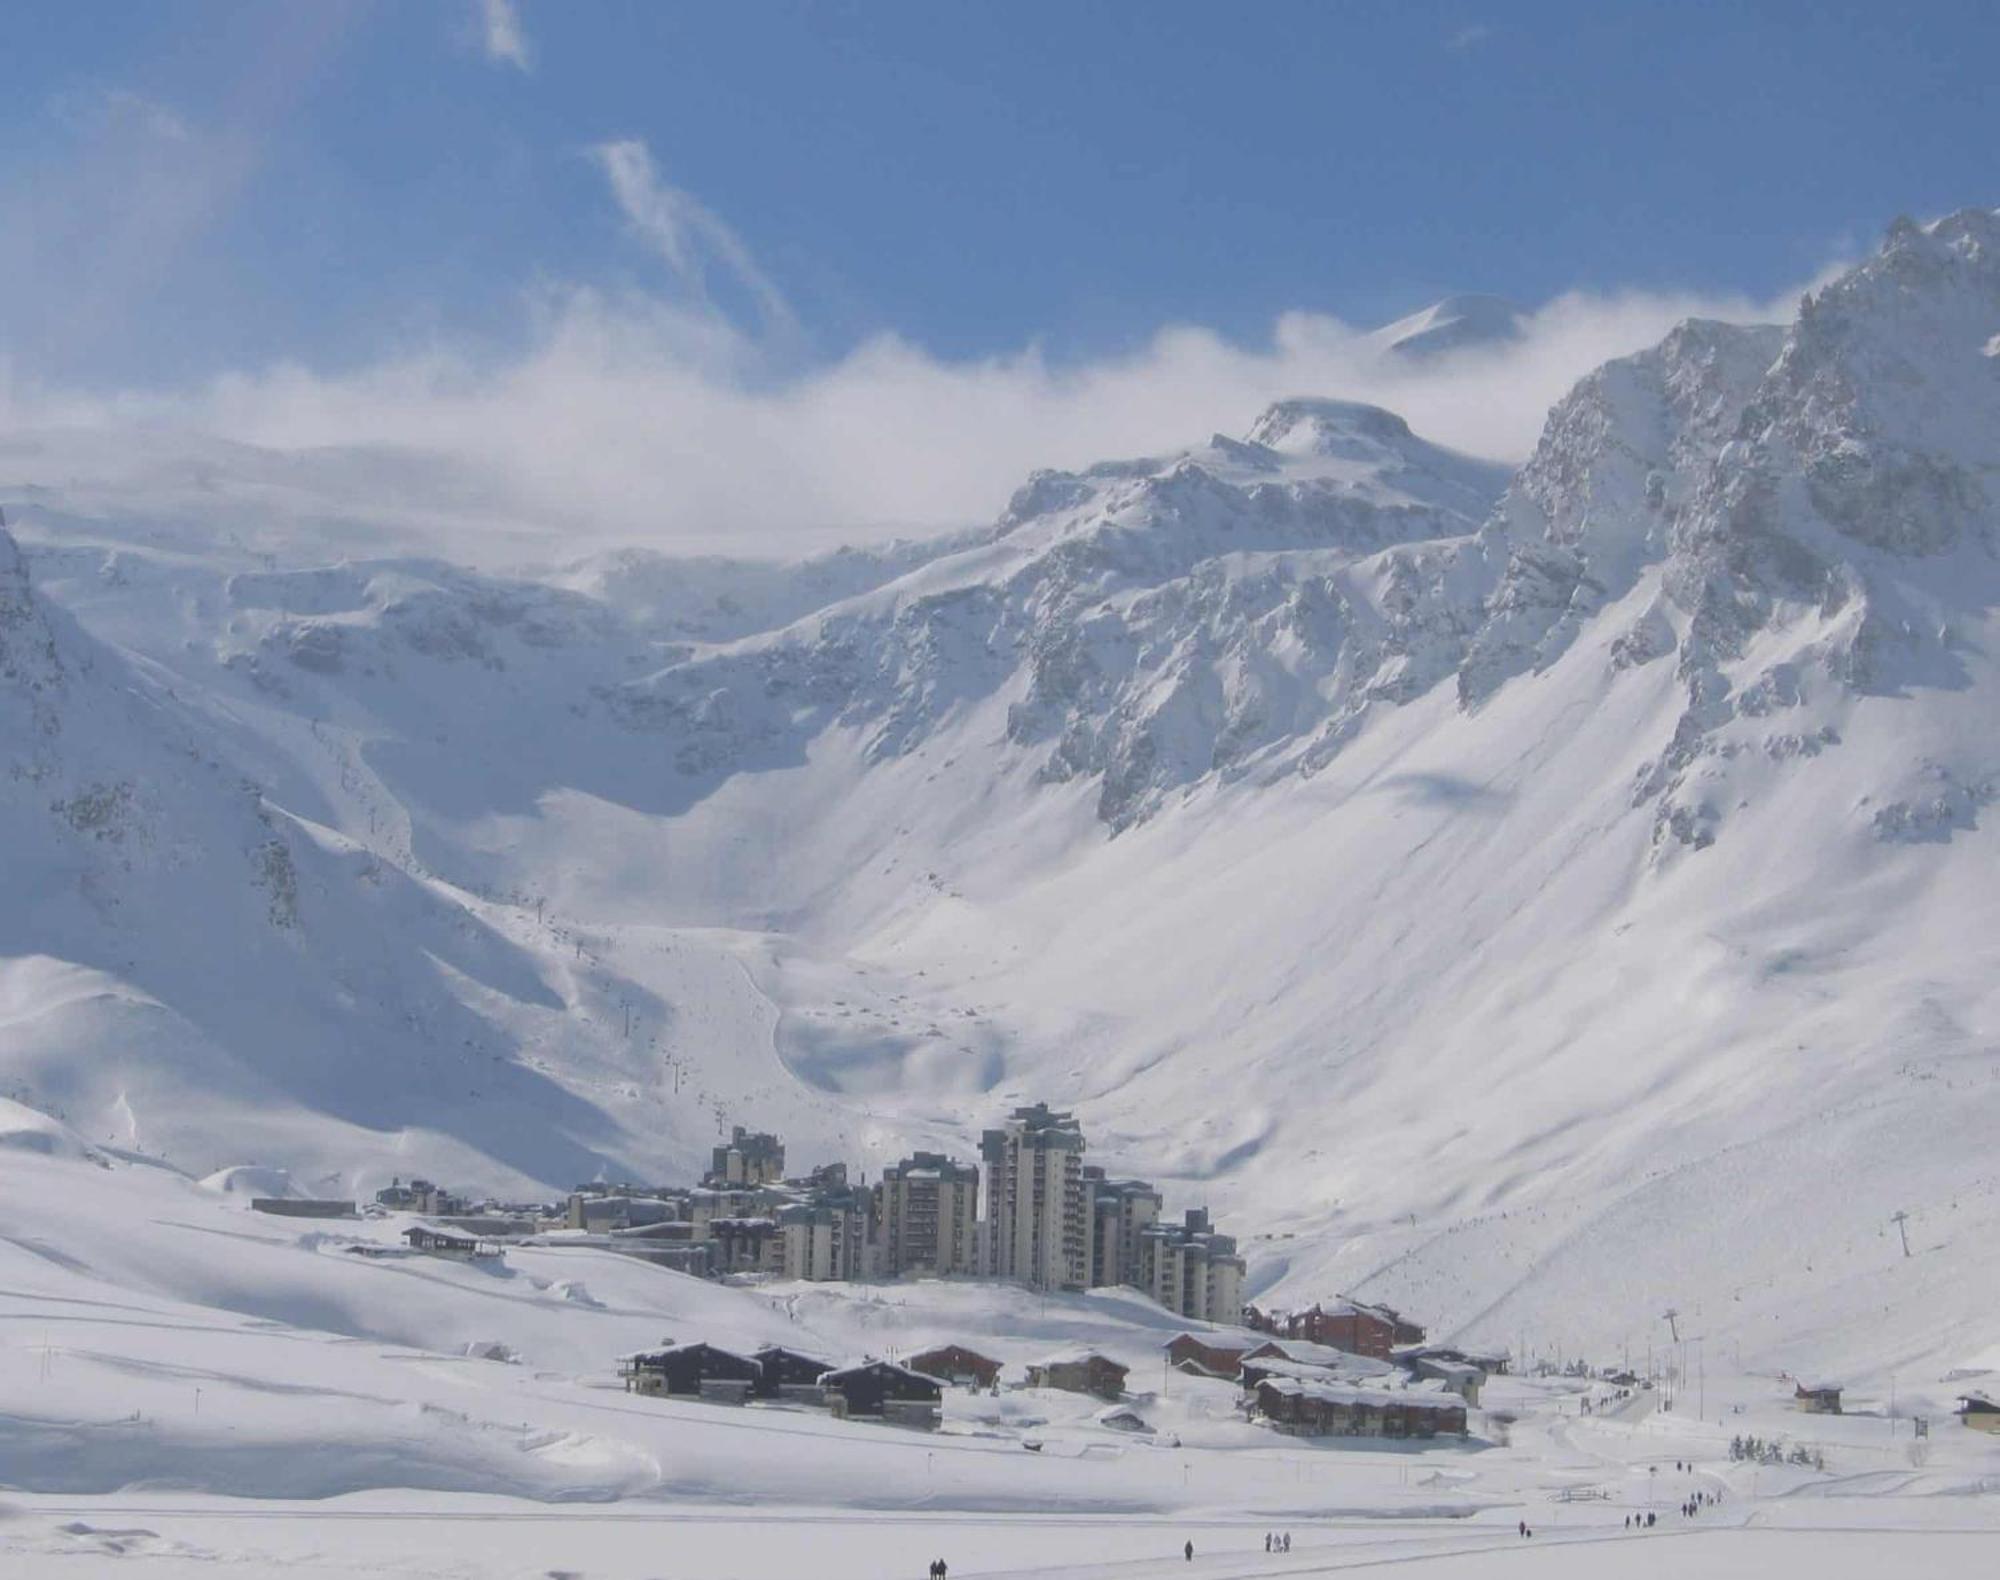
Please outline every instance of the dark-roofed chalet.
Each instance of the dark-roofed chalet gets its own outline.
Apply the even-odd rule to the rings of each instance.
[[[784,1383],[816,1383],[828,1372],[834,1369],[833,1363],[822,1358],[776,1345],[766,1345],[755,1351],[754,1358],[762,1369],[763,1381],[772,1386]]]
[[[429,1255],[468,1260],[486,1260],[500,1258],[503,1254],[501,1248],[491,1242],[464,1235],[419,1226],[406,1229],[403,1237],[412,1249]]]
[[[1960,1397],[1958,1413],[1965,1427],[1990,1433],[2000,1433],[2000,1403],[1985,1391],[1969,1391]]]
[[[1795,1403],[1797,1408],[1806,1413],[1830,1414],[1837,1415],[1842,1414],[1842,1386],[1836,1382],[1825,1380],[1795,1382]]]
[[[1168,1359],[1175,1368],[1192,1374],[1234,1380],[1239,1376],[1244,1358],[1248,1350],[1248,1346],[1211,1344],[1190,1333],[1182,1333],[1164,1345]]]
[[[1114,1402],[1122,1397],[1129,1368],[1097,1352],[1078,1348],[1059,1352],[1027,1366],[1028,1386],[1092,1395]]]
[[[690,1397],[702,1395],[704,1383],[739,1385],[746,1391],[757,1386],[763,1372],[758,1360],[704,1343],[690,1343],[652,1352],[644,1352],[625,1357],[621,1370],[628,1393]]]
[[[1002,1368],[1001,1362],[961,1345],[946,1344],[907,1357],[907,1366],[918,1372],[957,1385],[990,1390],[997,1382]]]
[[[1463,1402],[1443,1394],[1415,1394],[1364,1388],[1333,1382],[1315,1382],[1270,1376],[1257,1384],[1254,1390],[1255,1409],[1283,1433],[1305,1436],[1366,1436],[1392,1438],[1430,1438],[1442,1433],[1464,1435],[1468,1427]]]
[[[886,1416],[901,1419],[936,1421],[945,1385],[938,1379],[890,1361],[871,1359],[823,1374],[819,1381],[837,1412],[847,1416]]]
[[[759,1397],[776,1397],[804,1389],[817,1399],[820,1379],[833,1368],[832,1363],[824,1359],[777,1345],[766,1345],[756,1351],[754,1357],[760,1368],[760,1375],[754,1391]]]

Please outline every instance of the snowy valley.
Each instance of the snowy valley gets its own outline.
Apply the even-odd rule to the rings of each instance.
[[[11,883],[0,962],[0,1476],[1,1551],[55,1553],[131,1525],[157,1573],[203,1573],[224,1498],[361,1498],[386,1522],[405,1493],[568,1501],[894,1510],[916,1553],[934,1515],[1058,1510],[1044,1530],[995,1535],[1011,1566],[1080,1573],[1062,1522],[1132,1516],[1095,1537],[1104,1564],[1155,1563],[1207,1520],[1238,1574],[1265,1525],[1322,1522],[1298,1568],[1485,1549],[1522,1516],[1610,1540],[1619,1516],[1706,1490],[1778,1530],[1815,1500],[1897,1502],[1852,1519],[1991,1531],[2000,1454],[1949,1414],[1965,1390],[2000,1386],[2000,1017],[1995,819],[2000,773],[2000,214],[1976,210],[1892,230],[1878,252],[1770,327],[1696,321],[1577,384],[1519,470],[1433,445],[1386,409],[1302,395],[1185,451],[1032,475],[992,526],[780,564],[620,552],[464,565],[398,547],[342,558],[310,513],[313,459],[204,447],[182,470],[102,457],[103,436],[0,435],[0,835]],[[796,1160],[879,1171],[919,1147],[966,1156],[1010,1108],[1039,1100],[1079,1114],[1093,1162],[1148,1177],[1237,1234],[1253,1301],[1288,1306],[1346,1294],[1408,1310],[1441,1340],[1514,1354],[1465,1444],[1346,1450],[1248,1425],[1224,1383],[1166,1374],[1159,1347],[1187,1325],[1128,1290],[1039,1297],[998,1284],[714,1284],[587,1249],[518,1249],[495,1270],[347,1254],[398,1225],[299,1226],[200,1182],[252,1164],[310,1196],[363,1198],[413,1172],[500,1197],[557,1198],[581,1182],[690,1178],[732,1124],[782,1131]],[[977,1340],[1013,1367],[1062,1342],[1098,1345],[1130,1365],[1150,1429],[1134,1441],[1040,1390],[952,1399],[940,1434],[625,1396],[615,1358],[671,1335],[858,1355]],[[1518,332],[1506,303],[1465,297],[1381,332],[1385,356],[1448,359]],[[1725,1452],[1751,1426],[1822,1444],[1830,1470],[1761,1472]],[[1530,1355],[1649,1371],[1678,1395],[1607,1399],[1601,1381],[1523,1375]],[[1854,1419],[1798,1426],[1794,1381],[1843,1378]],[[827,1523],[825,1573],[869,1573],[885,1554]],[[637,1526],[584,1569],[646,1573]],[[465,1559],[555,1573],[567,1559],[551,1550]]]

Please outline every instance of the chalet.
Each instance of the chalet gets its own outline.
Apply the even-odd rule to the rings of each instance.
[[[620,1368],[627,1391],[647,1395],[694,1397],[742,1402],[762,1380],[762,1368],[756,1359],[704,1343],[691,1343],[625,1356]]]
[[[497,1260],[504,1254],[498,1245],[471,1236],[419,1226],[404,1231],[404,1238],[411,1249],[429,1255],[462,1260]]]
[[[826,1373],[818,1380],[835,1415],[845,1417],[879,1417],[897,1424],[929,1428],[939,1424],[944,1385],[936,1378],[885,1360],[872,1359]]]
[[[1323,1344],[1349,1352],[1388,1360],[1395,1345],[1422,1343],[1426,1331],[1388,1307],[1342,1299],[1327,1303],[1316,1303],[1308,1310],[1289,1312],[1263,1312],[1254,1307],[1246,1309],[1246,1323],[1254,1329],[1278,1337]]]
[[[1414,1394],[1328,1382],[1314,1382],[1272,1377],[1259,1382],[1253,1391],[1253,1409],[1277,1430],[1291,1435],[1402,1438],[1431,1438],[1441,1434],[1466,1434],[1466,1409],[1461,1401],[1441,1394]]]
[[[1985,1392],[1973,1391],[1960,1397],[1958,1414],[1966,1427],[1990,1433],[2000,1433],[2000,1402]]]
[[[1239,1376],[1247,1346],[1211,1344],[1190,1333],[1182,1333],[1167,1343],[1165,1347],[1168,1362],[1178,1370],[1192,1374],[1234,1380]]]
[[[1415,1361],[1413,1370],[1416,1377],[1440,1382],[1445,1390],[1461,1399],[1468,1406],[1478,1408],[1480,1395],[1486,1375],[1482,1369],[1468,1362],[1451,1360],[1440,1357],[1424,1356]]]
[[[1247,1386],[1250,1379],[1247,1374],[1253,1364],[1269,1360],[1285,1361],[1338,1373],[1350,1378],[1389,1377],[1397,1370],[1390,1362],[1325,1345],[1296,1339],[1283,1340],[1268,1340],[1246,1351],[1242,1363],[1243,1379]]]
[[[955,1385],[975,1389],[990,1389],[997,1385],[1003,1363],[955,1343],[947,1344],[907,1357],[907,1365],[913,1370]]]
[[[1049,1388],[1094,1396],[1116,1402],[1123,1394],[1128,1368],[1099,1353],[1078,1347],[1053,1354],[1027,1366],[1028,1386],[1038,1388]]]
[[[820,1358],[776,1345],[766,1345],[755,1352],[754,1358],[759,1365],[760,1373],[754,1393],[761,1398],[782,1398],[802,1403],[820,1404],[824,1396],[819,1380],[832,1369],[832,1363]]]
[[[250,1204],[252,1211],[280,1216],[326,1219],[350,1219],[358,1216],[356,1203],[351,1200],[252,1197]]]
[[[1804,1413],[1842,1415],[1842,1389],[1841,1384],[1823,1381],[1811,1383],[1797,1380],[1795,1387],[1795,1406]]]

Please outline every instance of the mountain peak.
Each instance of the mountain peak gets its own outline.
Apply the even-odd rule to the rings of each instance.
[[[1501,297],[1484,294],[1453,295],[1379,329],[1370,336],[1385,353],[1398,357],[1419,360],[1477,346],[1503,344],[1520,338],[1527,315],[1517,305]]]
[[[1286,454],[1343,454],[1362,442],[1375,446],[1398,444],[1414,437],[1405,419],[1390,410],[1365,403],[1328,398],[1302,397],[1277,401],[1265,410],[1246,435],[1247,442]]]

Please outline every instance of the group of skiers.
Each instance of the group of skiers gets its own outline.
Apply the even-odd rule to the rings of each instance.
[[[1291,1540],[1289,1532],[1283,1533],[1267,1533],[1265,1539],[1265,1552],[1270,1553],[1288,1553],[1291,1549]]]
[[[932,1561],[929,1567],[930,1580],[946,1580],[948,1572],[948,1566],[945,1560],[939,1558]]]
[[[1722,1493],[1697,1490],[1679,1505],[1682,1518],[1694,1518],[1702,1508],[1717,1506],[1722,1502]],[[1655,1528],[1657,1515],[1650,1511],[1642,1514],[1636,1513],[1626,1516],[1624,1525],[1627,1530]],[[1674,1466],[1675,1472],[1692,1473],[1694,1468],[1691,1462],[1677,1460]]]

